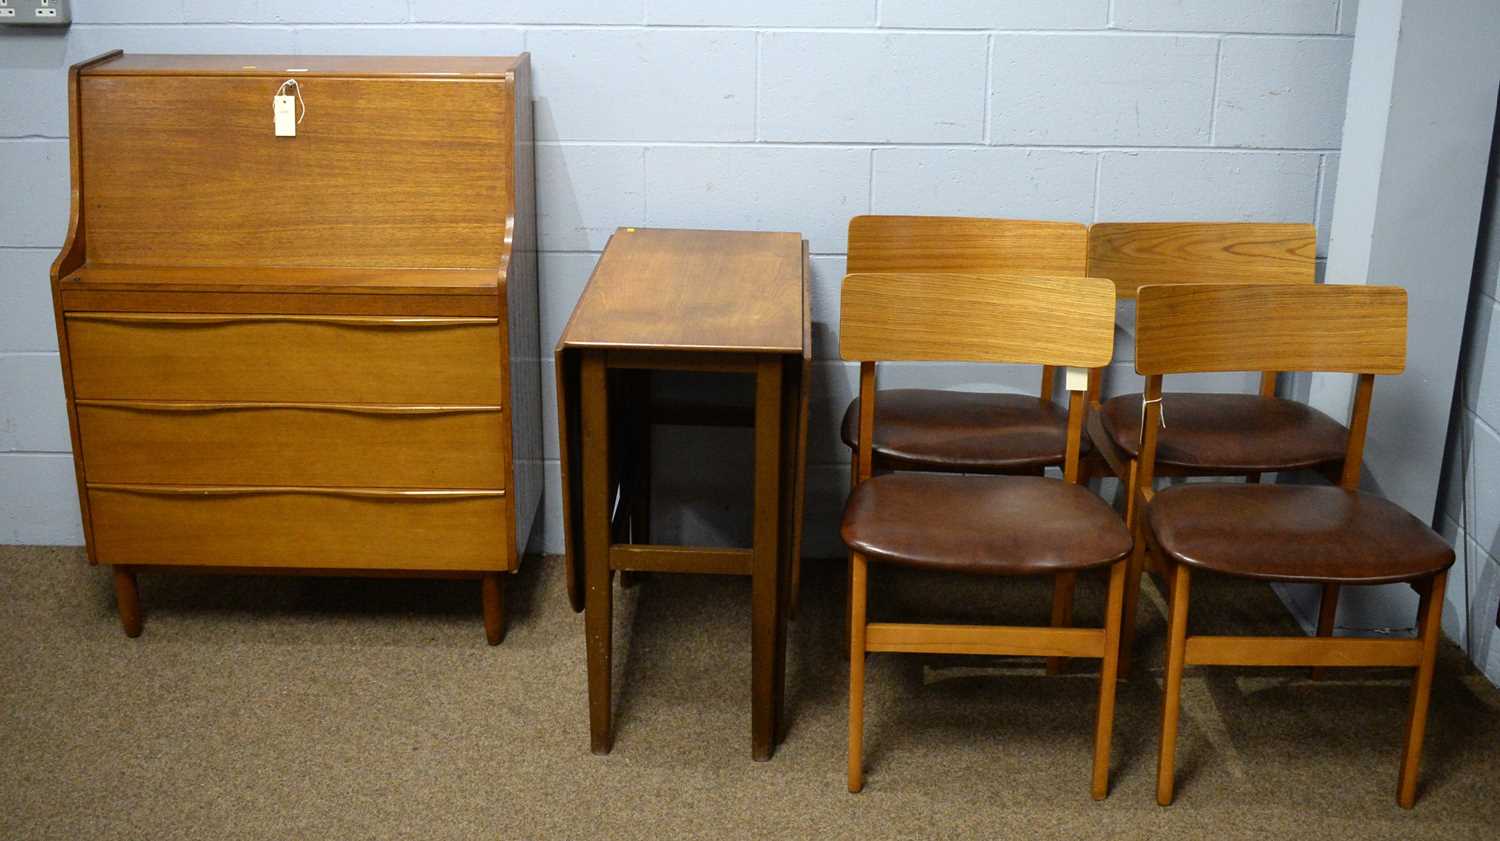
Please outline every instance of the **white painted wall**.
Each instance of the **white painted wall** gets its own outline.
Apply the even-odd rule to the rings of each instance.
[[[817,354],[807,551],[837,555],[836,524],[848,465],[833,428],[854,388],[852,370],[834,359],[837,304],[849,216],[867,212],[949,213],[1075,220],[1327,220],[1333,199],[1355,0],[563,0],[353,0],[315,3],[302,0],[73,0],[75,24],[65,33],[0,30],[0,543],[77,543],[80,538],[47,282],[47,267],[62,237],[67,205],[65,67],[101,51],[328,53],[534,54],[537,116],[543,336],[553,343],[609,233],[619,224],[800,230],[812,241]],[[894,370],[886,382],[1035,389],[1034,371],[929,365]],[[676,530],[722,529],[733,498],[682,488],[682,510],[662,514]],[[545,371],[549,500],[539,549],[560,549],[551,366]],[[1111,388],[1133,388],[1129,335],[1122,335]],[[712,440],[666,429],[667,443],[707,453]]]

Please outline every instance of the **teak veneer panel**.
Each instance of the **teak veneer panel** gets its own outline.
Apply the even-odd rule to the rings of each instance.
[[[1407,293],[1402,287],[1350,285],[1282,286],[1246,285],[1203,286],[1148,286],[1140,288],[1137,307],[1136,371],[1144,375],[1220,371],[1317,371],[1399,375],[1405,367]]]
[[[333,293],[293,294],[254,292],[213,293],[198,291],[174,291],[62,288],[59,297],[64,312],[101,312],[224,314],[359,315],[494,317],[506,314],[495,295],[344,294]]]
[[[79,401],[78,412],[89,482],[102,483],[430,488],[503,488],[506,474],[502,424],[508,423],[500,407],[325,405]]]
[[[353,493],[267,488],[136,488],[90,485],[88,490],[99,554],[114,564],[366,569],[505,570],[503,547],[505,511],[503,492],[457,495],[380,492]]]
[[[573,347],[721,350],[735,352],[802,353],[802,245],[800,234],[751,232],[621,228],[611,238],[564,331],[561,343]]]
[[[264,293],[355,294],[359,293],[441,295],[495,296],[497,289],[496,269],[337,268],[333,267],[301,268],[242,266],[148,266],[88,264],[63,279],[61,283],[65,292],[86,291],[202,292],[225,293],[241,292]]]
[[[1088,230],[1088,274],[1113,279],[1121,298],[1133,298],[1140,286],[1148,284],[1212,284],[1255,283],[1314,284],[1316,267],[1316,235],[1312,223],[1161,223],[1095,223]]]
[[[1087,229],[1083,224],[1071,222],[922,216],[866,215],[853,218],[849,224],[848,273],[894,272],[929,272],[990,273],[1001,267],[1008,273],[1050,276],[1080,276],[1086,274]]]
[[[494,319],[232,315],[159,315],[70,313],[67,317],[75,396],[80,399],[114,399],[466,404],[501,404],[500,331]]]
[[[81,149],[85,162],[89,263],[203,266],[484,268],[498,265],[505,250],[508,185],[495,175],[513,170],[513,151],[500,128],[513,120],[508,87],[502,81],[300,78],[306,115],[293,138],[274,136],[271,103],[285,76],[83,76]]]
[[[1094,368],[1109,364],[1112,353],[1115,312],[1115,288],[1109,280],[1089,277],[1033,278],[1001,275],[897,273],[875,273],[846,275],[841,293],[840,354],[846,360],[873,361],[943,361],[1006,362]]]

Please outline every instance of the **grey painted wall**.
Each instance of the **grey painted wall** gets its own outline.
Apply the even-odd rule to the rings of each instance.
[[[0,542],[73,543],[81,540],[45,271],[62,236],[67,205],[65,67],[107,49],[168,52],[534,54],[537,111],[543,342],[553,343],[611,229],[621,224],[796,229],[812,241],[818,362],[810,460],[809,554],[837,555],[836,523],[848,467],[833,428],[853,388],[854,372],[834,358],[838,285],[843,273],[846,220],[862,212],[950,213],[1075,220],[1172,219],[1317,220],[1326,231],[1336,176],[1355,0],[1294,0],[1249,4],[1231,0],[1012,0],[1004,3],[914,0],[567,0],[292,2],[288,0],[73,0],[75,23],[65,34],[0,28],[0,511]],[[714,465],[720,486],[666,476],[662,526],[690,537],[729,540],[741,535],[739,462],[717,466],[734,441],[665,427],[658,448]],[[1034,390],[1034,371],[930,365],[894,370],[888,382]],[[545,371],[549,494],[538,549],[560,549],[551,365]],[[1110,387],[1134,389],[1129,336],[1123,333]]]

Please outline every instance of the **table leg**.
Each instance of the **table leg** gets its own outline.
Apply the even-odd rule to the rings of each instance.
[[[632,460],[633,494],[630,502],[631,522],[631,542],[637,544],[647,544],[651,543],[650,535],[652,443],[651,386],[651,370],[633,371],[632,399],[633,445]]]
[[[594,754],[607,754],[612,746],[611,715],[611,665],[612,595],[608,553],[612,541],[609,490],[609,438],[607,372],[603,352],[589,351],[583,356],[581,378],[581,442],[585,586],[585,613],[591,748]]]
[[[632,544],[649,544],[651,487],[651,438],[652,432],[650,370],[617,371],[625,385],[623,400],[629,401],[622,412],[627,438],[622,475],[629,480],[622,490],[623,500],[628,519],[628,542]],[[641,580],[641,573],[621,571],[619,575],[621,589],[634,587]]]
[[[787,627],[796,614],[800,541],[800,531],[797,527],[799,463],[802,456],[799,429],[802,418],[800,410],[801,371],[800,360],[794,357],[784,365],[781,411],[782,415],[780,513],[781,556],[779,565],[780,595],[775,657],[774,698],[775,743],[780,744],[785,738],[785,690]]]
[[[752,758],[758,761],[768,760],[774,751],[776,726],[775,706],[778,694],[777,639],[781,615],[780,569],[782,436],[782,362],[778,356],[764,356],[757,363],[755,417],[755,459],[752,588]]]

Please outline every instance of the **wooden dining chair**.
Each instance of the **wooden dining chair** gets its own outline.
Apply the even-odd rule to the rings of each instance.
[[[1111,507],[1078,481],[1087,372],[1110,363],[1116,302],[1110,281],[1086,278],[1021,278],[1010,276],[907,273],[847,275],[843,283],[840,325],[841,357],[860,362],[858,479],[844,513],[840,534],[851,551],[850,682],[848,787],[852,793],[861,790],[864,662],[867,651],[1089,657],[1103,660],[1091,779],[1094,798],[1107,795],[1121,607],[1131,536]],[[1063,480],[1037,476],[960,475],[925,472],[874,473],[877,407],[886,395],[876,391],[876,363],[913,360],[1023,363],[1068,367],[1069,400]],[[1006,627],[868,622],[867,591],[870,566],[882,564],[973,575],[1073,575],[1102,567],[1110,570],[1106,612],[1102,628]]]
[[[1345,427],[1324,413],[1302,403],[1277,397],[1277,370],[1261,370],[1258,393],[1172,393],[1165,398],[1166,429],[1159,429],[1156,476],[1243,476],[1258,483],[1261,473],[1305,469],[1321,470],[1335,476],[1344,455]],[[1249,284],[1306,286],[1315,283],[1315,230],[1311,224],[1212,222],[1208,223],[1099,223],[1090,227],[1088,274],[1112,278],[1121,299],[1132,299],[1143,284]],[[1138,468],[1141,437],[1142,394],[1123,394],[1099,403],[1097,389],[1091,394],[1088,430],[1093,447],[1124,487],[1126,522],[1133,525],[1140,478]],[[1127,576],[1121,674],[1129,672],[1143,569],[1133,569]],[[1332,632],[1338,587],[1330,586],[1324,592],[1318,627],[1324,636]]]
[[[1041,474],[1046,468],[1063,466],[1067,440],[1067,414],[1053,402],[1056,367],[1043,365],[1037,395],[913,388],[883,390],[872,438],[875,471],[906,470],[992,474]],[[1086,273],[1087,228],[1072,222],[929,216],[862,215],[849,221],[848,273],[968,273],[1063,277],[1082,276]],[[851,452],[851,488],[857,480],[859,399],[849,403],[841,425],[841,438]],[[1065,625],[1071,616],[1073,585],[1065,576],[1056,583],[1053,608],[1055,624]],[[794,594],[800,577],[796,568],[792,574]],[[1054,672],[1061,661],[1053,659],[1048,665]]]
[[[1445,579],[1455,553],[1435,532],[1396,504],[1358,490],[1375,374],[1401,374],[1406,357],[1406,293],[1397,286],[1289,286],[1272,289],[1251,285],[1209,286],[1145,286],[1138,297],[1136,371],[1145,376],[1146,416],[1139,458],[1139,508],[1134,557],[1151,548],[1165,562],[1171,582],[1168,650],[1157,793],[1162,806],[1172,801],[1181,686],[1184,665],[1383,666],[1416,668],[1398,789],[1398,803],[1409,809],[1415,801],[1418,766],[1439,636]],[[1358,376],[1338,485],[1217,483],[1175,485],[1156,493],[1151,489],[1163,438],[1158,425],[1164,374],[1245,370],[1352,372]],[[1260,580],[1346,586],[1409,582],[1421,593],[1417,639],[1206,636],[1187,633],[1192,579],[1203,572]]]

